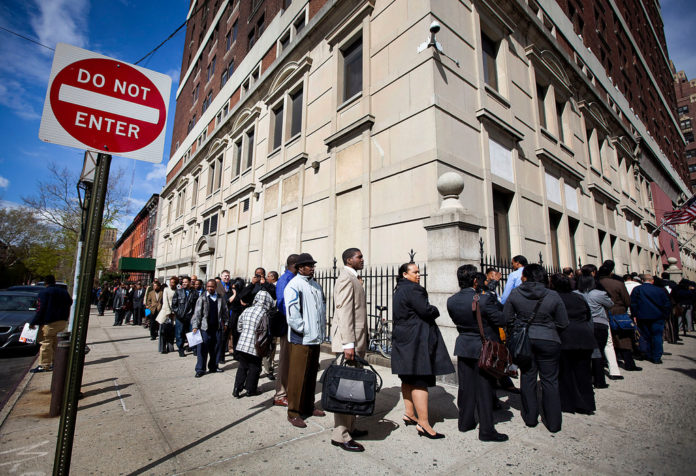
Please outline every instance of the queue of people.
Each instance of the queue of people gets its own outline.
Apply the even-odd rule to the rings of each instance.
[[[595,391],[609,386],[605,379],[621,380],[620,369],[628,372],[641,371],[635,360],[646,360],[660,365],[665,328],[692,330],[691,313],[696,296],[696,284],[687,281],[675,283],[648,275],[617,277],[611,261],[549,276],[541,265],[528,263],[524,256],[513,257],[513,269],[499,298],[497,293],[502,276],[496,269],[479,270],[473,265],[459,266],[456,276],[461,289],[447,300],[447,311],[459,334],[450,355],[437,323],[442,312],[429,302],[427,290],[420,284],[420,268],[413,262],[400,265],[393,295],[391,372],[399,376],[404,407],[403,425],[416,427],[417,434],[428,439],[445,439],[432,425],[428,409],[429,388],[436,385],[437,376],[458,373],[458,430],[464,433],[478,428],[478,439],[488,442],[507,442],[508,436],[495,430],[494,411],[500,408],[496,388],[520,394],[522,420],[529,427],[538,426],[540,415],[546,428],[554,434],[562,429],[562,412],[591,415],[597,408]],[[315,402],[321,344],[326,340],[326,295],[314,277],[316,261],[307,253],[288,255],[283,275],[258,268],[248,283],[240,278],[232,279],[228,270],[204,283],[195,277],[171,277],[165,288],[156,280],[144,291],[138,282],[130,293],[127,284],[113,289],[114,326],[142,322],[135,317],[136,299],[144,303],[144,324],[162,354],[177,350],[182,358],[192,353],[196,356],[195,377],[224,372],[221,366],[229,355],[239,363],[232,393],[235,398],[258,395],[261,372],[276,382],[273,405],[287,408],[287,421],[296,428],[306,428],[306,418],[326,416]],[[368,347],[367,300],[360,273],[365,263],[361,250],[349,247],[342,255],[343,267],[333,287],[334,316],[331,328],[331,351],[357,367]],[[505,342],[512,328],[526,327],[530,351],[528,359],[513,363],[504,378],[487,373],[479,364],[484,341]],[[335,413],[331,444],[346,451],[362,452],[366,448],[356,440],[367,434],[367,429],[357,429],[355,416]],[[199,344],[188,346],[186,334],[200,337]],[[520,388],[516,389],[509,376],[520,375]]]

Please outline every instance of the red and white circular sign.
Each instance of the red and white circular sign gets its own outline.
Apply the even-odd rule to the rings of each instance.
[[[125,63],[105,58],[89,58],[71,63],[59,71],[52,82],[49,93],[50,106],[56,119],[67,133],[75,139],[91,148],[117,154],[135,151],[148,146],[160,136],[166,124],[167,108],[161,93],[152,81],[139,70]]]

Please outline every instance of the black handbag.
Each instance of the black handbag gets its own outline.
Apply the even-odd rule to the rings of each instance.
[[[354,361],[370,369],[346,365],[345,356],[341,353],[324,372],[320,380],[322,384],[322,396],[321,401],[323,410],[330,412],[353,415],[368,416],[374,413],[376,395],[382,387],[382,378],[369,363],[356,354]],[[336,362],[341,358],[340,365]]]
[[[530,319],[525,320],[515,318],[510,330],[509,335],[506,342],[512,362],[521,367],[526,367],[531,363],[533,356],[528,334],[528,328],[535,317],[545,296],[543,296],[537,303]]]

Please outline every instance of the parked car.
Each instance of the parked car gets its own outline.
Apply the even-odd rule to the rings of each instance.
[[[38,345],[36,344],[28,344],[19,342],[19,338],[25,323],[30,322],[35,314],[37,302],[37,292],[31,292],[11,290],[0,291],[0,349],[4,349],[10,347],[24,347],[28,345]]]
[[[7,288],[7,290],[18,291],[25,291],[38,293],[42,289],[46,286],[44,282],[39,282],[33,285],[17,285]],[[57,282],[56,285],[57,287],[61,287],[67,290],[68,288],[67,284],[63,282]]]

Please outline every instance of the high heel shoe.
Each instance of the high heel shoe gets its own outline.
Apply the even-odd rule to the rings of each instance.
[[[418,423],[417,421],[413,419],[406,415],[405,416],[404,414],[402,419],[405,426],[417,425]]]
[[[429,439],[440,439],[445,438],[445,435],[440,433],[431,434],[426,431],[418,424],[416,428],[420,438],[421,437],[425,436]]]

